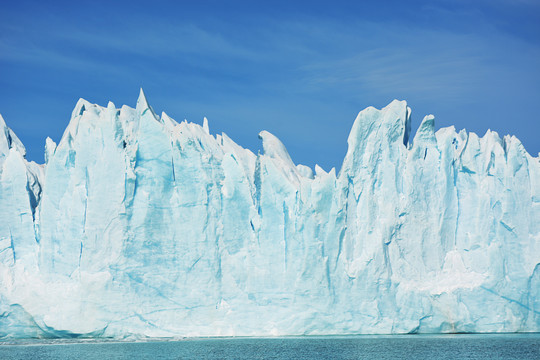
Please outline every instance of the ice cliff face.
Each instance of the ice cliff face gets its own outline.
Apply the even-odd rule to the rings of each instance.
[[[433,116],[425,117],[412,140],[407,103],[396,100],[381,111],[371,107],[358,114],[348,140],[349,148],[339,174],[294,164],[281,141],[266,131],[260,132],[264,153],[256,155],[233,142],[226,134],[211,136],[207,124],[177,123],[165,114],[157,117],[141,92],[136,109],[97,106],[80,99],[59,145],[47,139],[45,165],[26,162],[24,146],[0,117],[0,337],[60,336],[163,336],[336,334],[367,333],[540,331],[540,161],[527,153],[518,139],[489,131],[482,137],[447,127],[435,132]]]

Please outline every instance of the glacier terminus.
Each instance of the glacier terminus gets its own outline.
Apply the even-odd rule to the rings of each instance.
[[[435,131],[434,116],[426,116],[413,136],[410,130],[410,109],[405,102],[396,100],[381,110],[370,107],[358,113],[348,139],[348,150],[339,172],[295,164],[279,139],[265,130],[259,134],[264,151],[258,154],[239,146],[225,134],[211,134],[206,118],[202,126],[156,114],[141,91],[136,108],[95,105],[81,99],[76,106],[68,126],[58,144],[47,138],[43,166],[26,160],[25,147],[0,116],[0,338],[57,337],[101,337],[124,338],[202,336],[241,336],[484,332],[540,332],[540,160],[530,155],[517,138],[487,131],[483,137],[451,127]]]

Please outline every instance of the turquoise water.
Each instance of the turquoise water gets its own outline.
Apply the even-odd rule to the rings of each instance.
[[[321,337],[251,338],[194,339],[177,341],[129,342],[102,342],[38,341],[0,344],[0,360],[21,359],[491,359],[540,359],[540,334],[503,335],[496,335],[409,335],[375,336]]]

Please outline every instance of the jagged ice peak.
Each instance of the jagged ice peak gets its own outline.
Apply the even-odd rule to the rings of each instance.
[[[425,116],[413,137],[407,102],[395,100],[383,109],[367,108],[358,114],[348,138],[348,149],[339,173],[294,163],[282,142],[268,131],[260,131],[264,152],[257,154],[238,145],[225,134],[211,135],[206,117],[202,126],[155,113],[141,90],[136,108],[95,105],[80,98],[59,144],[46,138],[44,165],[26,161],[24,146],[0,118],[0,337],[147,337],[391,333],[498,332],[540,331],[540,159],[529,155],[517,138],[489,131],[482,137],[450,127],[436,130],[433,115]]]

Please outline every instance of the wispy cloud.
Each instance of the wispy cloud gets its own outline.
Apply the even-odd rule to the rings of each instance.
[[[293,149],[293,158],[302,162],[322,160],[324,167],[336,166],[345,150],[340,148],[356,112],[368,105],[383,106],[394,98],[408,99],[417,113],[432,112],[460,127],[477,127],[481,133],[488,127],[494,127],[502,133],[508,131],[503,119],[515,116],[510,106],[521,106],[519,118],[525,118],[534,112],[523,105],[540,96],[539,41],[523,29],[508,27],[520,18],[508,19],[498,13],[510,7],[499,0],[500,5],[479,6],[463,1],[416,2],[409,11],[402,6],[397,13],[380,11],[374,20],[368,4],[365,13],[330,16],[324,13],[270,15],[264,12],[241,14],[242,9],[227,14],[203,13],[177,18],[156,12],[141,11],[127,14],[118,11],[119,4],[106,12],[77,15],[34,9],[34,13],[8,9],[0,14],[0,84],[5,89],[36,87],[38,77],[42,88],[46,86],[78,96],[94,96],[98,99],[117,98],[131,102],[137,87],[144,85],[157,110],[162,108],[175,118],[210,116],[213,128],[233,132],[238,143],[251,145],[259,130],[266,129],[277,133]],[[16,107],[16,102],[7,99],[14,91],[0,90],[0,105]]]

